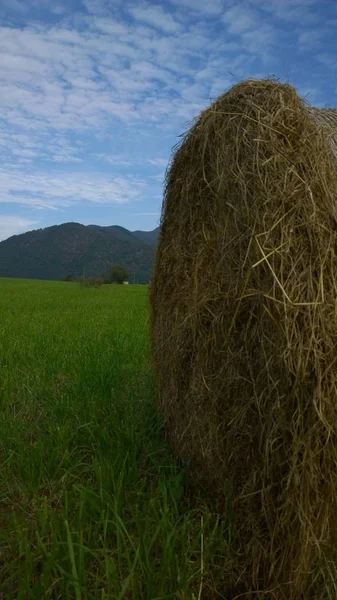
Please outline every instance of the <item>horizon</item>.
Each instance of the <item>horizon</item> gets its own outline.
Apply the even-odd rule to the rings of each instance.
[[[2,88],[0,138],[0,241],[25,232],[70,222],[103,226],[108,221],[130,230],[153,231],[159,224],[165,173],[173,148],[194,118],[218,96],[243,79],[272,77],[291,84],[310,104],[320,107],[336,105],[336,46],[337,4],[327,0],[240,0],[210,0],[207,5],[199,0],[168,0],[165,4],[157,0],[55,0],[2,0],[0,8],[0,79]]]
[[[108,225],[98,225],[94,223],[90,223],[86,225],[82,223],[75,221],[66,221],[62,223],[48,225],[44,227],[39,227],[30,229],[26,231],[18,233],[15,233],[4,239],[0,240],[0,244],[5,241],[11,238],[19,235],[23,235],[27,233],[31,233],[36,231],[48,229],[54,227],[59,227],[70,224],[75,225],[79,225],[82,227],[99,227],[103,228],[118,227],[126,230],[132,233],[139,231],[143,233],[151,233],[157,229],[159,229],[160,225],[158,225],[152,229],[148,230],[142,229],[129,229],[120,225],[116,224]]]

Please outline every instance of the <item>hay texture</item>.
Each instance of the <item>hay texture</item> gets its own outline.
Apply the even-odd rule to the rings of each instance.
[[[237,588],[241,598],[324,600],[337,597],[337,302],[337,173],[329,120],[337,116],[308,108],[291,86],[267,80],[249,81],[234,86],[202,112],[175,152],[167,176],[159,244],[150,292],[152,348],[162,410],[171,444],[190,472],[221,504],[224,513],[232,506],[234,527],[237,534]]]

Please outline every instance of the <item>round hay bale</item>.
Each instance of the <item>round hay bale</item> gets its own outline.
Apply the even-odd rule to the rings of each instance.
[[[171,444],[179,458],[187,465],[192,476],[222,502],[224,513],[229,500],[233,506],[234,524],[238,537],[238,563],[245,592],[240,598],[257,597],[257,590],[263,591],[263,598],[319,600],[336,597],[337,575],[334,548],[337,538],[337,245],[337,170],[330,135],[337,118],[335,111],[309,109],[291,86],[267,80],[249,81],[234,86],[199,116],[176,150],[167,174],[159,244],[150,291],[152,348],[162,410]]]

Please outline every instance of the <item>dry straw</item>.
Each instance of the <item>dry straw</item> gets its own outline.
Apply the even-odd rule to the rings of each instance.
[[[238,539],[235,570],[239,580],[229,577],[232,591],[218,590],[230,600],[240,591],[240,598],[264,598],[282,600],[323,600],[337,597],[337,254],[337,171],[330,137],[336,118],[335,112],[309,109],[290,86],[267,80],[238,83],[201,114],[176,150],[167,175],[159,245],[150,293],[152,346],[160,396],[160,406],[166,418],[168,434],[176,454],[187,464],[190,472],[226,508],[231,500]]]

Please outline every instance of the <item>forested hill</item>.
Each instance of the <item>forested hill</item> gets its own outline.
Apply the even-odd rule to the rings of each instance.
[[[118,264],[124,267],[130,274],[130,281],[148,282],[155,254],[159,228],[149,232],[139,231],[133,232],[119,226],[109,226],[105,227],[93,225],[86,226],[71,222],[13,236],[4,241],[0,242],[0,277],[11,277],[59,280],[68,275],[92,277],[99,277],[113,264]]]

